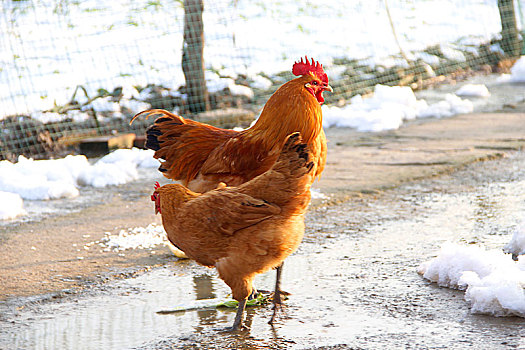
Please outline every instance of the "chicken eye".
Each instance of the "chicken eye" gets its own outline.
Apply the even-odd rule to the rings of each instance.
[[[318,84],[318,82],[317,81],[313,81],[312,84],[313,85],[317,86]]]

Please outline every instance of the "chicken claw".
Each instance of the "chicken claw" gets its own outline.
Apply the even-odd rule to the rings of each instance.
[[[243,320],[244,316],[244,310],[246,305],[247,299],[243,299],[245,300],[240,301],[238,305],[237,311],[233,325],[231,327],[227,327],[222,331],[227,332],[233,332],[240,331],[248,329],[244,324]]]

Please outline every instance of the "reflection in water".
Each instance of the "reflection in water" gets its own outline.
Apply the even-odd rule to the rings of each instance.
[[[183,264],[173,270],[169,268],[158,269],[134,279],[119,281],[108,291],[81,299],[43,306],[37,305],[20,317],[16,318],[17,326],[6,327],[1,326],[0,339],[0,350],[8,343],[8,348],[61,349],[120,349],[138,345],[160,336],[167,336],[184,332],[193,332],[192,325],[201,324],[217,324],[217,311],[179,313],[168,316],[158,315],[157,311],[173,308],[178,305],[186,305],[201,297],[220,295],[226,297],[229,291],[227,287],[213,287],[213,278],[208,275],[198,275],[193,278],[191,270],[197,267],[193,264]],[[192,279],[195,284],[195,291],[191,290]],[[46,307],[45,315],[41,313],[42,307]],[[229,322],[226,318],[219,321]],[[187,273],[181,275],[181,269]]]
[[[193,284],[195,292],[196,300],[213,299],[217,297],[214,287],[214,282],[211,276],[206,274],[201,274],[193,276]],[[205,309],[203,310],[198,310],[197,315],[199,319],[199,326],[194,328],[199,332],[203,330],[203,327],[209,326],[217,323],[217,310],[209,309]]]
[[[214,284],[213,280],[211,276],[206,274],[201,274],[193,277],[193,282],[196,296],[196,300],[209,299],[213,299],[217,297],[214,288]]]

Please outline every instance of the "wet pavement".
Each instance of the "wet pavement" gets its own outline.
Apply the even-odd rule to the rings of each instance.
[[[267,324],[271,314],[271,305],[249,309],[246,320],[251,330],[232,334],[219,332],[233,321],[235,310],[227,309],[198,310],[166,315],[156,313],[180,305],[191,305],[195,300],[228,297],[229,289],[216,275],[215,271],[165,254],[160,256],[159,265],[132,277],[94,285],[82,292],[41,299],[11,299],[1,307],[0,348],[19,349],[126,349],[130,348],[149,349],[305,349],[316,348],[349,349],[405,348],[414,349],[456,348],[491,349],[525,348],[524,319],[515,317],[503,318],[471,314],[462,292],[438,287],[417,275],[418,264],[434,256],[443,242],[481,243],[490,248],[500,248],[508,241],[514,228],[525,216],[525,153],[514,152],[505,158],[471,165],[462,170],[431,179],[416,181],[376,194],[364,194],[338,204],[318,203],[308,215],[306,236],[299,250],[285,261],[282,289],[292,293],[274,328]],[[256,286],[261,289],[271,289],[276,274],[272,271],[256,278]]]

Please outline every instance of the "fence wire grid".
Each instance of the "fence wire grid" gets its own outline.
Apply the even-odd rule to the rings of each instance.
[[[0,27],[0,159],[15,161],[19,155],[36,158],[57,157],[74,151],[78,141],[92,136],[131,132],[141,134],[151,121],[139,120],[131,126],[127,123],[135,113],[151,108],[163,108],[193,119],[218,122],[225,127],[249,124],[269,96],[283,83],[292,78],[291,69],[293,62],[306,55],[322,62],[336,93],[327,96],[327,104],[345,105],[353,95],[371,93],[376,84],[401,85],[422,89],[452,77],[482,72],[504,71],[522,52],[522,0],[363,0],[349,1],[269,0],[265,1],[235,0],[117,0],[110,2],[98,0],[79,1],[75,0],[9,0],[1,2]]]

